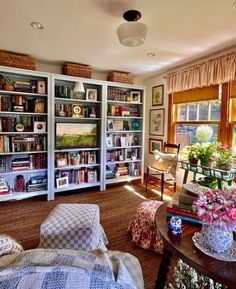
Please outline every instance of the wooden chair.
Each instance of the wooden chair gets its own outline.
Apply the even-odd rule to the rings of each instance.
[[[180,149],[180,144],[172,144],[164,142],[164,144],[163,153],[156,151],[154,152],[156,161],[154,165],[155,166],[148,166],[147,168],[146,181],[146,192],[147,190],[148,184],[150,184],[156,187],[161,190],[161,200],[163,200],[164,188],[174,188],[174,192],[176,192],[176,172],[177,166],[178,156]]]

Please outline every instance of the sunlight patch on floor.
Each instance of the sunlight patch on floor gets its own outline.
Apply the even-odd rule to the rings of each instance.
[[[146,200],[146,197],[145,197],[137,192],[135,190],[132,186],[126,185],[124,185],[124,189],[125,188],[129,191],[133,193],[139,197]]]
[[[163,201],[168,201],[172,200],[172,197],[171,197],[167,195],[163,194]],[[161,197],[161,192],[155,189],[152,189],[150,190],[156,194]]]

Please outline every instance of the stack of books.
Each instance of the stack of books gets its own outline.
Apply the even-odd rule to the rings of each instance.
[[[16,158],[11,161],[12,168],[10,169],[13,171],[27,170],[30,170],[30,159],[28,158]]]
[[[201,224],[201,222],[198,217],[197,213],[192,206],[194,201],[200,192],[207,190],[208,188],[201,186],[197,184],[185,184],[187,185],[183,185],[183,188],[181,192],[176,192],[172,200],[168,205],[166,214],[170,217],[173,216],[177,216],[183,220],[184,221],[200,224]]]
[[[11,194],[12,193],[10,189],[8,188],[10,188],[5,178],[4,177],[0,177],[0,196],[5,195]]]
[[[14,87],[15,91],[20,92],[26,92],[31,93],[32,91],[31,82],[25,81],[16,81],[14,85]]]
[[[121,177],[127,177],[128,175],[128,167],[123,163],[121,164],[119,164],[115,167],[114,172],[116,176]]]

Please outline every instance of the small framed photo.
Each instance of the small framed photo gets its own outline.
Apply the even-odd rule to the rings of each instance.
[[[56,165],[58,168],[67,166],[67,158],[57,158],[56,161]]]
[[[97,89],[86,89],[86,100],[93,101],[97,101]]]
[[[120,139],[121,147],[126,147],[127,145],[127,140],[125,136],[120,136]]]
[[[106,147],[109,148],[113,147],[112,136],[107,136],[106,139]]]
[[[163,109],[152,109],[150,110],[149,129],[149,134],[152,135],[160,136],[164,136],[164,126],[165,114],[165,110]]]
[[[163,105],[164,91],[164,85],[157,85],[159,86],[154,86],[152,89],[152,106],[156,106]]]
[[[33,126],[33,128],[34,132],[41,133],[45,133],[46,131],[46,122],[42,121],[34,121]]]
[[[46,81],[42,80],[39,80],[38,82],[37,80],[36,91],[39,95],[40,94],[46,94]]]
[[[107,122],[107,129],[108,131],[115,130],[114,123],[113,119],[108,119]]]
[[[68,177],[66,177],[68,176],[56,179],[56,184],[57,188],[69,187],[67,186],[69,186]]]
[[[96,164],[96,154],[91,152],[88,152],[88,164]]]
[[[131,102],[140,103],[140,91],[131,91]]]
[[[161,151],[163,150],[163,140],[159,140],[150,138],[149,141],[149,152],[150,154],[154,154],[155,149],[156,150]]]
[[[88,183],[92,183],[97,182],[97,171],[88,171],[87,176],[87,181]]]
[[[45,103],[43,102],[37,102],[36,101],[35,106],[34,112],[37,113],[44,113],[44,109]]]

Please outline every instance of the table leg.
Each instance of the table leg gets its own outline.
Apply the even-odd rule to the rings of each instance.
[[[155,289],[164,289],[165,283],[167,280],[167,276],[169,269],[170,261],[172,254],[172,253],[165,248],[164,249],[164,250],[161,261],[158,272],[157,279],[155,285]]]
[[[218,189],[222,189],[222,180],[218,179],[217,178],[218,185]]]
[[[186,184],[188,177],[188,170],[185,170],[183,181],[183,184]]]

